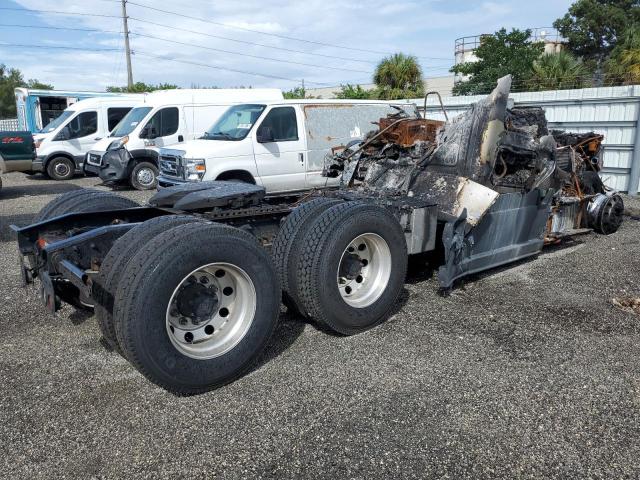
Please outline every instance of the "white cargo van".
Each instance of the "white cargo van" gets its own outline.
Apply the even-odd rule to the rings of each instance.
[[[96,142],[107,136],[112,129],[123,119],[129,111],[141,101],[143,96],[138,94],[113,97],[99,97],[82,100],[72,104],[34,136],[37,154],[36,158],[32,164],[32,171],[40,171],[57,180],[68,180],[77,172],[81,173],[86,153]]]
[[[85,171],[96,174],[105,182],[127,182],[137,189],[149,189],[157,187],[158,153],[160,147],[188,141],[201,136],[230,106],[238,103],[280,101],[283,97],[279,89],[183,89],[177,90],[156,91],[145,95],[142,104],[132,110],[112,132],[110,136],[95,144],[88,153],[85,164]]]
[[[362,140],[366,133],[376,128],[373,124],[389,114],[404,110],[412,112],[416,105],[404,102],[337,100],[286,100],[278,102],[258,102],[235,105],[229,108],[211,128],[199,139],[187,142],[183,145],[161,149],[159,187],[181,183],[208,180],[236,180],[263,185],[269,193],[288,192],[328,186],[336,183],[338,179],[329,179],[321,176],[325,156],[334,148]]]

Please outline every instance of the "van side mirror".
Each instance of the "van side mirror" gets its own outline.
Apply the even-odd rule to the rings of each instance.
[[[143,138],[150,139],[154,139],[158,137],[156,128],[152,125],[147,125],[142,129],[140,137]]]
[[[270,127],[266,126],[261,126],[257,131],[257,142],[260,143],[267,143],[274,142],[275,140],[273,133]]]
[[[56,136],[55,140],[59,140],[62,141],[67,140],[71,137],[70,132],[69,126],[64,126]]]

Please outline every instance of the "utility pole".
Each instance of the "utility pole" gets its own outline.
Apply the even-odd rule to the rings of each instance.
[[[130,45],[129,41],[128,18],[127,14],[126,7],[127,0],[121,0],[123,25],[125,44],[125,49],[127,68],[127,76],[128,74],[127,83],[128,89],[132,91],[133,85],[133,79],[131,57]]]

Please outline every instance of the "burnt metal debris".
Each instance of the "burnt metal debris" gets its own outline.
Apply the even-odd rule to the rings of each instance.
[[[379,129],[368,134],[361,144],[352,146],[326,157],[325,176],[340,177],[343,189],[354,190],[365,196],[393,199],[418,199],[437,206],[439,222],[444,223],[442,242],[446,261],[439,271],[439,279],[443,288],[449,288],[456,279],[468,274],[536,254],[544,243],[557,242],[564,237],[594,230],[606,234],[615,232],[621,224],[624,209],[621,197],[603,185],[598,173],[602,167],[602,135],[594,133],[573,133],[549,130],[544,111],[536,107],[507,108],[511,76],[499,80],[496,89],[485,99],[475,104],[465,113],[445,123],[400,112],[379,121]]]

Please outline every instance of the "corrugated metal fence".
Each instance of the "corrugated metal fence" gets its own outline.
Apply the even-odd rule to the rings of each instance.
[[[604,135],[604,168],[600,175],[607,185],[618,190],[635,194],[639,192],[640,168],[640,85],[629,86],[594,88],[570,90],[512,93],[510,97],[516,106],[538,106],[544,108],[551,128],[561,129],[583,133],[593,131]],[[467,96],[442,98],[450,118],[462,113],[484,96]],[[427,117],[437,119],[444,119],[436,99],[430,97],[427,106]],[[419,106],[423,106],[423,100],[414,100]]]
[[[0,130],[14,131],[18,130],[18,120],[16,119],[0,119]]]

